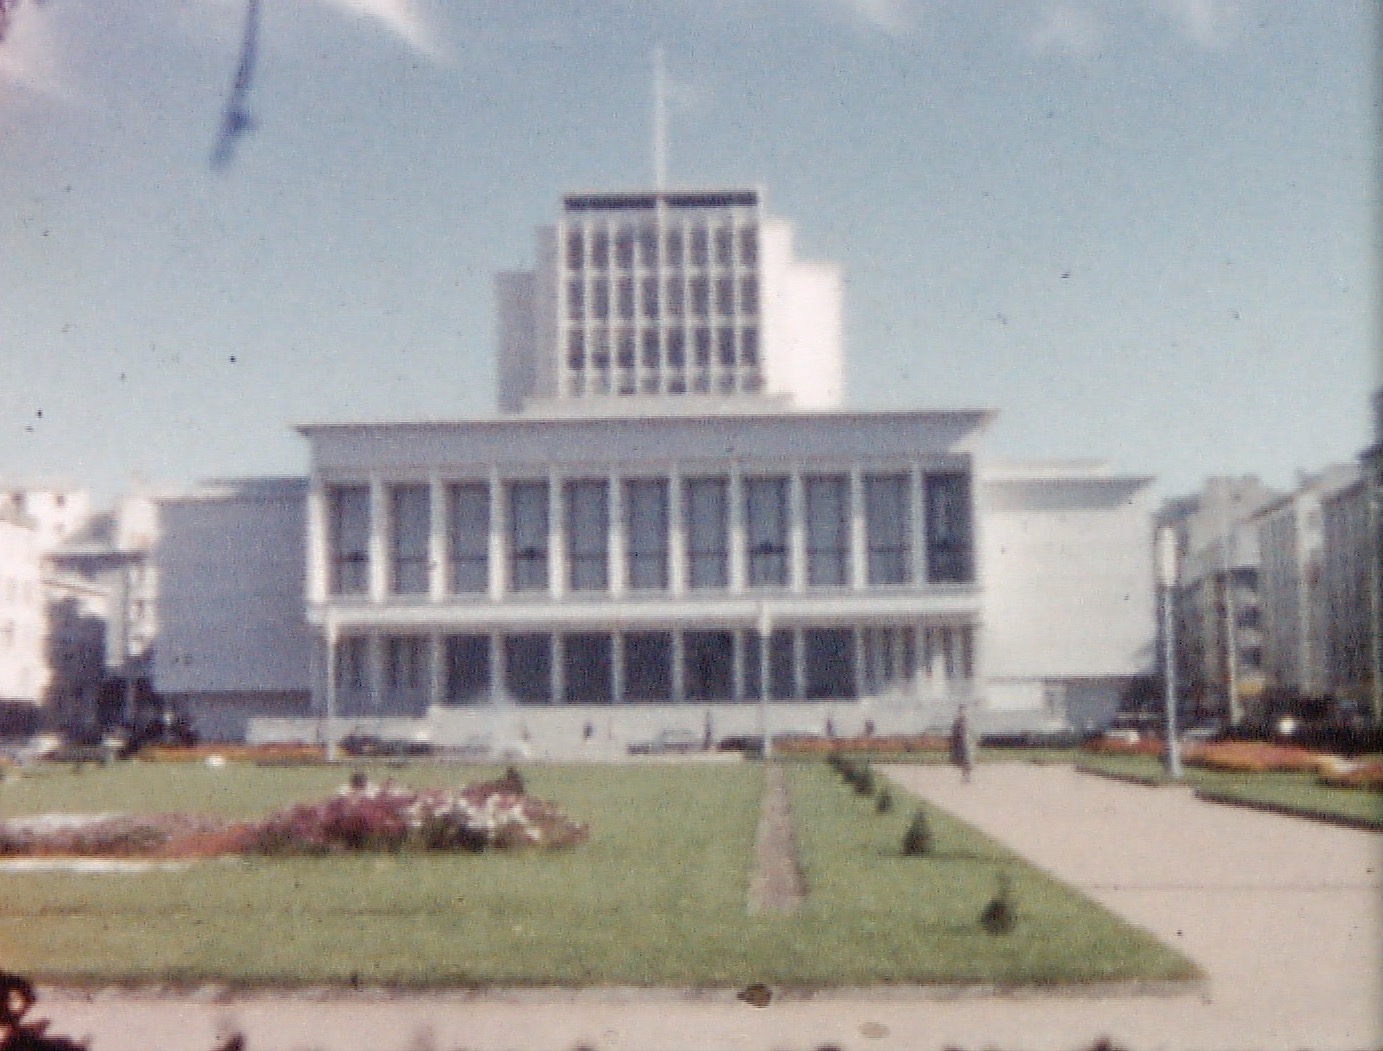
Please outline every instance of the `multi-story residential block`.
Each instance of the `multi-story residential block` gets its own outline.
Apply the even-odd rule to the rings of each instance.
[[[1321,696],[1328,691],[1332,675],[1327,660],[1327,637],[1330,627],[1324,583],[1325,537],[1322,499],[1329,493],[1358,479],[1358,467],[1345,464],[1302,479],[1298,489],[1261,509],[1255,516],[1262,558],[1261,589],[1263,609],[1265,672],[1269,686],[1286,693],[1304,696]]]
[[[1320,502],[1322,521],[1321,592],[1324,608],[1324,690],[1367,707],[1371,696],[1371,634],[1373,622],[1370,557],[1371,553],[1367,479],[1361,477],[1350,485],[1322,494]]]
[[[1200,492],[1167,502],[1157,515],[1158,525],[1172,527],[1178,540],[1179,572],[1172,598],[1180,701],[1190,717],[1214,717],[1236,723],[1253,708],[1264,690],[1262,615],[1260,601],[1261,561],[1254,513],[1280,496],[1264,486],[1256,476],[1209,478]]]
[[[40,534],[33,521],[11,507],[0,508],[0,733],[29,733],[36,725],[48,683],[47,636],[41,569]]]
[[[985,731],[1064,728],[1107,719],[1126,689],[1153,666],[1147,482],[1087,465],[989,466],[981,451],[992,410],[843,410],[839,278],[834,268],[792,259],[788,224],[765,218],[757,191],[569,195],[556,225],[540,232],[537,268],[500,277],[500,416],[451,422],[336,423],[302,426],[311,462],[307,481],[230,484],[164,504],[157,687],[195,710],[205,731],[263,739],[360,732],[453,744],[484,736],[524,737],[550,753],[675,730],[718,735],[776,732],[921,730],[946,726],[962,702]]]

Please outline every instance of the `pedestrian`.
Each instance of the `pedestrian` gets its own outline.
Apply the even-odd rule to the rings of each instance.
[[[965,705],[961,705],[951,728],[950,753],[951,762],[961,770],[963,782],[969,782],[974,763],[975,745]]]

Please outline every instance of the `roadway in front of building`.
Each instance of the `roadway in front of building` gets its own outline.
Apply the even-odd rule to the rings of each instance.
[[[988,994],[981,990],[844,991],[808,999],[777,999],[764,1008],[750,1006],[727,994],[679,994],[654,991],[341,997],[81,995],[48,991],[36,1012],[53,1018],[53,1032],[92,1036],[92,1051],[208,1051],[230,1027],[247,1034],[249,1051],[405,1051],[469,1049],[634,1049],[763,1051],[835,1045],[844,1049],[983,1048],[1076,1051],[1105,1036],[1130,1051],[1159,1049],[1355,1051],[1383,1047],[1383,900],[1379,899],[1383,840],[1378,835],[1198,801],[1185,788],[1145,788],[1082,775],[1067,767],[1007,763],[981,765],[968,785],[946,766],[899,766],[889,771],[901,785],[968,821],[1196,960],[1209,977],[1180,991]]]

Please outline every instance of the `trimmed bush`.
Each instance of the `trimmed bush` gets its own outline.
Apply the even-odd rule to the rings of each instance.
[[[902,844],[902,853],[906,856],[922,856],[930,854],[933,848],[933,834],[924,808],[919,807],[916,811],[906,830]]]
[[[893,799],[891,793],[887,787],[882,787],[878,793],[875,807],[876,813],[881,814],[889,813],[893,808]]]

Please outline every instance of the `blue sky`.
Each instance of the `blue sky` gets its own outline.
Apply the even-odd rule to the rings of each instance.
[[[1378,383],[1379,5],[1355,0],[630,0],[471,2],[445,0],[264,0],[260,56],[248,103],[257,123],[223,172],[209,164],[242,29],[240,0],[49,0],[20,7],[0,62],[0,479],[64,478],[110,496],[137,478],[177,488],[204,477],[305,471],[305,448],[292,423],[351,419],[455,418],[489,413],[493,404],[493,273],[532,262],[532,233],[570,189],[645,187],[650,181],[651,52],[662,46],[671,83],[669,169],[673,184],[759,184],[774,213],[796,221],[800,254],[844,267],[849,402],[862,407],[998,407],[990,451],[1008,458],[1107,458],[1118,470],[1158,476],[1162,494],[1185,492],[1209,474],[1256,472],[1272,485],[1357,454],[1369,440],[1368,391]]]

